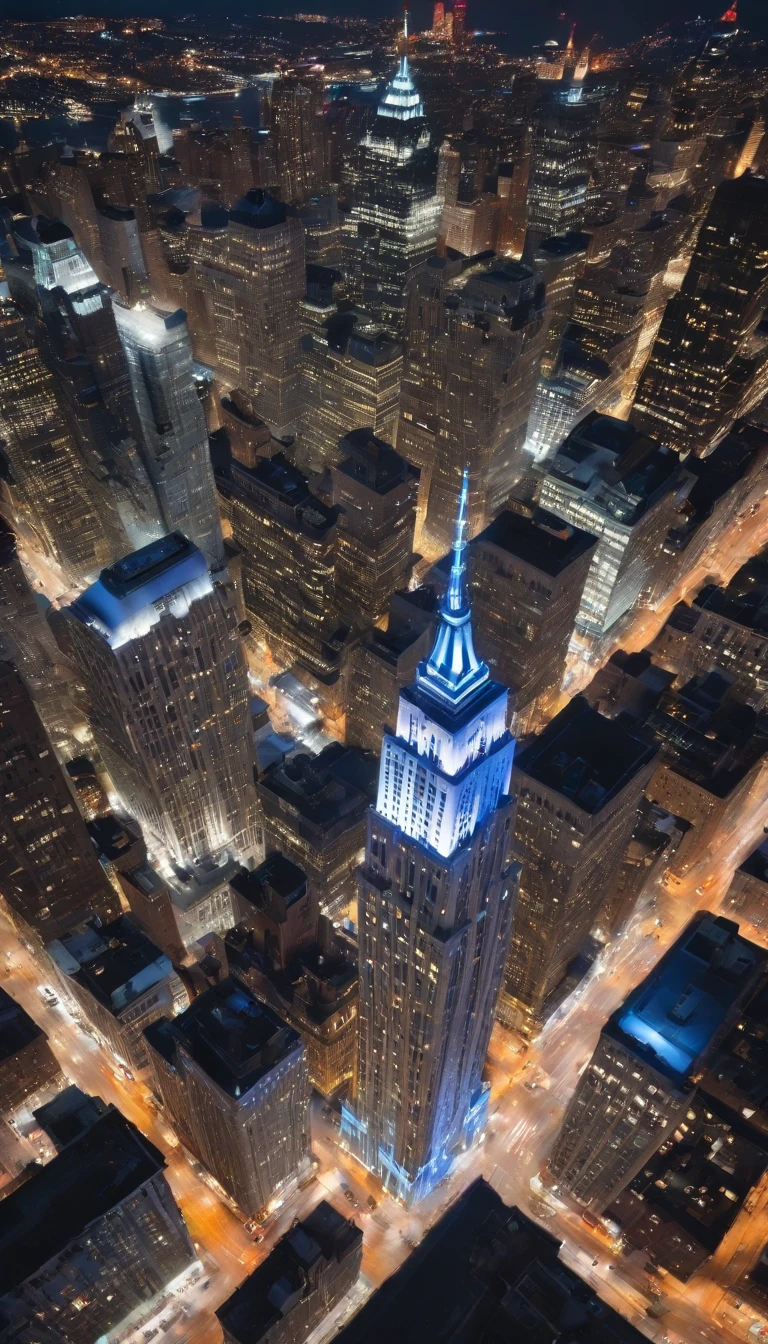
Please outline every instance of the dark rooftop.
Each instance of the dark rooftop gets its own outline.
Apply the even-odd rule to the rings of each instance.
[[[369,427],[350,430],[339,442],[339,451],[345,455],[335,470],[361,483],[374,492],[383,495],[409,479],[415,480],[418,473],[391,445],[376,436]]]
[[[186,556],[196,551],[196,547],[179,532],[174,532],[151,542],[101,571],[100,581],[111,593],[121,597],[143,586],[150,580],[173,566]]]
[[[294,809],[300,819],[309,823],[313,828],[330,831],[342,826],[356,824],[375,796],[377,759],[370,754],[332,742],[314,757],[302,751],[271,770],[257,783],[260,796],[273,795]]]
[[[111,1012],[118,1013],[140,995],[172,973],[171,963],[159,947],[150,940],[128,915],[120,915],[116,920],[101,925],[94,921],[86,922],[63,933],[48,946],[49,953],[63,972],[85,988],[94,998]]]
[[[701,1068],[716,1040],[765,971],[768,953],[739,935],[737,923],[707,913],[697,914],[659,963],[611,1017],[605,1030],[655,1069],[683,1085]]]
[[[554,259],[581,253],[586,251],[591,241],[591,235],[581,232],[573,231],[563,235],[553,235],[544,239],[539,245],[538,251],[548,257]]]
[[[528,776],[568,798],[583,811],[592,814],[599,812],[655,755],[658,748],[640,740],[615,721],[606,718],[590,707],[584,697],[577,695],[515,759],[515,774]]]
[[[0,987],[0,1066],[39,1038],[45,1039],[45,1033],[26,1012],[23,1007],[4,990]]]
[[[236,205],[229,216],[234,222],[256,228],[268,228],[284,223],[287,217],[287,209],[285,205],[265,191],[259,188],[253,188]]]
[[[343,1259],[360,1251],[362,1243],[362,1233],[352,1221],[345,1218],[323,1199],[307,1218],[296,1224],[276,1245],[268,1256],[217,1311],[217,1316],[229,1335],[240,1344],[255,1344],[299,1303],[304,1295],[308,1271],[319,1260]]]
[[[240,1098],[249,1092],[263,1076],[300,1046],[300,1036],[253,995],[247,987],[234,977],[229,977],[205,991],[181,1014],[173,1019],[162,1018],[148,1026],[144,1033],[149,1045],[170,1062],[174,1062],[179,1048],[189,1054],[215,1084],[230,1096]]]
[[[275,851],[267,856],[261,865],[253,870],[241,868],[230,881],[230,886],[246,901],[261,908],[272,892],[283,898],[288,906],[305,895],[307,879],[304,871],[279,851]]]
[[[0,1297],[19,1286],[72,1241],[84,1235],[90,1224],[107,1214],[165,1168],[163,1155],[112,1105],[103,1116],[58,1155],[0,1203]]]
[[[694,607],[715,614],[763,635],[768,634],[768,548],[753,557],[739,569],[726,587],[706,585],[694,600]]]
[[[597,537],[574,527],[544,510],[537,510],[533,520],[506,509],[470,543],[473,551],[483,543],[494,545],[524,561],[551,577],[556,577],[597,545]]]
[[[34,1111],[35,1118],[59,1151],[83,1135],[108,1109],[101,1098],[87,1095],[74,1085],[70,1085],[50,1101]]]

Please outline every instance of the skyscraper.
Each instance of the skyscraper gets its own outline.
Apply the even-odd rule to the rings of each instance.
[[[200,227],[191,231],[192,268],[189,281],[193,294],[192,326],[195,349],[208,351],[224,382],[254,396],[257,412],[277,431],[297,426],[299,414],[299,351],[300,329],[299,305],[306,288],[304,235],[300,220],[280,202],[261,189],[250,190],[215,228]]]
[[[330,160],[328,135],[323,117],[325,86],[322,76],[305,71],[300,74],[284,74],[273,85],[271,99],[271,147],[280,199],[287,204],[302,205],[312,196],[327,190],[329,183]]]
[[[464,560],[469,478],[464,476],[448,591],[442,602],[432,654],[418,668],[415,684],[401,692],[396,733],[384,735],[377,805],[369,814],[366,856],[359,883],[360,967],[360,1026],[357,1089],[353,1104],[343,1109],[341,1132],[344,1141],[393,1193],[409,1203],[423,1197],[449,1168],[458,1147],[472,1139],[484,1124],[488,1094],[481,1078],[505,959],[515,898],[516,870],[508,858],[512,805],[508,793],[514,745],[506,729],[507,691],[493,681],[474,653]]]
[[[174,1019],[162,1018],[144,1029],[155,1088],[169,1118],[187,1147],[196,1154],[229,1195],[250,1217],[262,1212],[273,1198],[284,1193],[305,1167],[308,1153],[308,1083],[304,1050],[300,1036],[235,978],[223,980],[197,997],[186,1011]]]
[[[163,525],[168,532],[180,531],[203,552],[210,568],[217,569],[223,565],[224,551],[204,413],[200,404],[193,377],[191,350],[185,311],[166,312],[149,307],[130,308],[116,302],[114,310],[129,369],[134,401],[140,425],[144,464],[156,496]]]
[[[0,798],[0,824],[4,838],[0,854],[0,889],[11,910],[48,940],[91,912],[106,920],[119,914],[119,899],[103,873],[89,835],[22,677],[10,663],[0,663],[0,749],[5,766],[5,787]]]
[[[680,291],[670,299],[637,392],[632,418],[641,428],[677,450],[705,455],[716,438],[764,392],[766,355],[765,342],[756,340],[755,329],[762,319],[768,292],[768,268],[764,262],[768,245],[768,181],[746,172],[741,177],[721,182],[700,231],[697,245]]]
[[[357,303],[397,335],[403,334],[407,283],[414,270],[434,250],[441,207],[436,190],[436,154],[432,151],[422,103],[412,79],[407,52],[407,21],[404,51],[398,67],[379,104],[376,119],[359,146],[354,172],[351,250],[351,287]]]
[[[580,85],[571,87],[549,86],[535,114],[528,191],[528,228],[526,238],[526,256],[531,258],[542,241],[550,236],[566,234],[582,227],[587,209],[587,193],[596,147],[596,127],[599,105],[584,96]]]
[[[390,596],[401,586],[407,586],[412,566],[418,473],[393,449],[367,429],[354,429],[339,443],[343,458],[332,470],[334,504],[341,510],[338,522],[335,588],[337,606],[349,621],[376,624],[387,611]]]
[[[201,551],[177,532],[152,543],[113,565],[63,613],[66,638],[86,686],[93,725],[106,766],[129,812],[141,822],[149,848],[164,860],[185,864],[230,850],[241,856],[253,856],[256,845],[253,742],[249,730],[249,691],[234,596],[223,573],[214,581]]]

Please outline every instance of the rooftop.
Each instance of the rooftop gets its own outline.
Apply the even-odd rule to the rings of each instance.
[[[177,531],[148,544],[102,571],[98,580],[75,600],[68,610],[86,625],[93,626],[114,649],[130,639],[146,633],[159,617],[155,609],[156,604],[192,584],[196,595],[210,589],[210,579],[205,558],[195,545]]]
[[[768,634],[768,549],[765,549],[741,567],[725,587],[706,585],[694,600],[694,607],[724,618],[762,635]]]
[[[104,926],[92,921],[74,927],[49,944],[47,950],[61,971],[89,991],[92,996],[112,1013],[118,1014],[137,998],[172,974],[172,966],[169,959],[138,927],[128,915],[122,915]]]
[[[108,1108],[100,1098],[87,1095],[74,1085],[70,1085],[50,1101],[34,1111],[34,1116],[40,1126],[51,1139],[59,1151],[83,1135]]]
[[[739,935],[737,923],[707,913],[697,914],[663,958],[613,1015],[605,1030],[664,1075],[683,1086],[701,1067],[726,1024],[731,1020],[748,991],[762,975],[768,961],[768,953]]]
[[[258,790],[261,797],[272,795],[288,805],[301,821],[305,821],[318,830],[330,831],[340,827],[356,824],[375,797],[377,760],[372,755],[332,742],[314,757],[303,751],[271,770],[259,781]]]
[[[301,1043],[299,1035],[256,998],[239,980],[229,977],[205,991],[181,1014],[174,1019],[162,1018],[147,1027],[144,1034],[150,1046],[170,1062],[174,1063],[179,1050],[185,1051],[221,1090],[231,1097],[242,1098],[255,1087],[264,1075],[299,1048]]]
[[[320,1260],[343,1259],[361,1250],[362,1233],[351,1220],[347,1220],[323,1199],[307,1218],[296,1224],[276,1245],[268,1256],[217,1311],[217,1316],[229,1335],[240,1344],[255,1344],[297,1304],[305,1294],[307,1272]]]
[[[373,492],[383,496],[409,479],[415,480],[418,472],[403,458],[399,455],[391,445],[376,436],[370,428],[360,428],[349,431],[339,442],[339,448],[342,454],[347,454],[334,470],[360,483]]]
[[[0,987],[0,1068],[6,1060],[11,1059],[35,1040],[46,1039],[44,1032],[26,1012],[23,1007],[4,990]]]
[[[641,741],[614,720],[606,718],[590,707],[584,697],[577,695],[515,759],[515,774],[527,776],[569,799],[584,812],[595,815],[656,755],[657,747]]]
[[[231,879],[230,884],[240,897],[252,904],[261,907],[273,893],[282,898],[288,907],[305,895],[307,880],[306,873],[278,850],[268,855],[260,866],[252,871],[242,868]]]
[[[84,1235],[91,1223],[107,1214],[165,1168],[162,1154],[112,1105],[82,1135],[0,1202],[0,1297],[22,1284],[72,1241]]]
[[[550,472],[552,478],[565,482],[602,505],[607,513],[626,525],[633,525],[646,511],[654,497],[680,469],[680,461],[676,453],[639,431],[629,422],[593,411],[573,429],[557,451]]]
[[[558,577],[572,564],[597,546],[597,538],[568,524],[543,510],[537,510],[534,518],[530,519],[506,509],[470,543],[471,551],[475,551],[484,543],[498,547],[551,577]]]

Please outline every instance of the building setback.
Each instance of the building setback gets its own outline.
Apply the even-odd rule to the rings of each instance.
[[[227,1344],[302,1344],[311,1332],[351,1289],[357,1278],[361,1262],[363,1233],[353,1222],[342,1216],[325,1200],[321,1200],[309,1216],[296,1224],[277,1244],[270,1254],[216,1312]]]

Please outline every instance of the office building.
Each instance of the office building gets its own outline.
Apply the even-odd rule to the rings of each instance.
[[[114,564],[63,613],[67,642],[86,686],[93,728],[107,769],[129,815],[138,819],[151,852],[182,867],[230,850],[243,857],[254,854],[257,842],[253,785],[254,749],[249,730],[249,690],[233,595],[227,583],[213,580],[202,552],[179,533],[172,533]]]
[[[427,495],[425,528],[431,543],[445,551],[450,544],[452,521],[456,512],[464,468],[469,465],[469,533],[474,536],[503,507],[523,468],[523,451],[546,332],[543,289],[530,268],[514,261],[497,261],[486,257],[458,262],[437,259],[423,270],[411,296],[407,336],[408,360],[404,371],[398,444],[402,455],[422,470],[422,494]]]
[[[0,304],[0,422],[22,514],[40,533],[65,572],[79,581],[97,572],[100,566],[112,559],[109,539],[98,514],[96,497],[73,435],[66,422],[54,379],[27,333],[20,312],[12,303]]]
[[[363,1234],[353,1221],[340,1214],[324,1199],[307,1217],[299,1222],[279,1241],[270,1254],[216,1312],[227,1344],[295,1344],[306,1339],[353,1287],[360,1270]]]
[[[582,87],[548,87],[535,113],[528,185],[528,216],[525,253],[530,258],[545,239],[578,231],[584,223],[588,206],[588,189],[596,151],[596,129],[599,104],[584,96]]]
[[[151,295],[151,285],[140,227],[134,209],[127,205],[105,203],[98,209],[97,220],[99,240],[99,270],[106,283],[127,303],[149,302]]]
[[[283,452],[270,457],[259,457],[251,470],[234,460],[217,477],[221,494],[228,502],[234,539],[242,551],[243,593],[247,612],[279,662],[295,661],[329,686],[338,681],[341,656],[348,629],[339,619],[335,603],[334,580],[338,510],[325,504],[310,491],[306,476],[289,462]]]
[[[402,347],[380,325],[357,310],[337,311],[334,305],[319,307],[305,302],[302,306],[303,317],[319,317],[319,323],[313,320],[302,342],[302,385],[303,397],[301,450],[306,460],[319,468],[339,460],[339,441],[349,432],[364,426],[386,441],[393,441],[397,425],[400,385],[403,363]]]
[[[18,553],[16,537],[4,519],[0,519],[0,658],[13,664],[22,675],[34,698],[41,703],[47,701],[46,691],[55,677],[54,664],[60,660],[60,654],[25,573]]]
[[[363,854],[366,831],[366,817],[375,793],[375,758],[334,741],[315,755],[300,752],[267,770],[258,781],[257,789],[264,827],[265,850],[279,849],[304,870],[313,886],[323,912],[333,918],[355,898],[355,871]]]
[[[341,1138],[390,1191],[409,1204],[426,1195],[450,1168],[456,1151],[477,1136],[484,1124],[489,1094],[482,1073],[502,977],[516,893],[517,870],[508,857],[512,804],[508,794],[514,745],[506,729],[507,690],[495,683],[474,652],[464,559],[469,484],[465,476],[458,517],[450,585],[441,603],[433,652],[418,666],[415,683],[401,692],[396,732],[384,733],[377,805],[369,813],[365,861],[359,877],[360,1034],[356,1090],[353,1102],[342,1110]]]
[[[326,92],[322,75],[306,71],[299,74],[284,74],[273,83],[270,101],[270,148],[280,200],[291,205],[301,205],[329,185],[330,161],[330,147],[323,111]]]
[[[556,701],[563,680],[568,649],[597,542],[595,537],[538,509],[532,519],[506,509],[472,541],[469,550],[469,587],[477,629],[477,647],[495,679],[511,688],[510,707],[519,730],[537,705],[540,710]]]
[[[427,587],[394,594],[390,600],[386,629],[374,628],[356,644],[350,655],[347,678],[346,721],[346,742],[368,751],[378,753],[384,726],[396,723],[400,690],[413,681],[418,664],[428,656],[433,640],[437,600],[433,588]]]
[[[240,981],[227,978],[200,994],[185,1012],[171,1021],[164,1017],[145,1029],[154,1088],[182,1143],[204,1164],[230,1198],[250,1217],[264,1212],[272,1200],[284,1195],[306,1167],[309,1141],[308,1084],[304,1051],[299,1035],[256,999]]]
[[[544,237],[532,260],[534,269],[544,283],[549,319],[546,345],[541,364],[541,373],[545,378],[552,373],[560,346],[560,341],[570,316],[577,282],[581,280],[587,266],[591,236],[586,233],[576,231],[561,235]]]
[[[662,545],[679,508],[693,484],[693,476],[682,468],[677,454],[623,421],[594,412],[574,428],[559,449],[541,486],[540,505],[547,511],[599,538],[584,591],[576,628],[593,638],[600,639],[624,614],[653,592],[664,564]]]
[[[654,767],[656,748],[591,709],[582,697],[575,697],[516,758],[511,789],[517,801],[512,840],[513,857],[521,864],[519,896],[514,918],[499,1013],[501,1020],[531,1035],[551,1009],[571,963],[579,955],[614,877],[619,856],[623,854],[635,825],[638,808]]]
[[[4,989],[0,988],[0,1118],[8,1120],[22,1104],[33,1107],[35,1096],[42,1090],[63,1083],[60,1066],[49,1045],[46,1033]]]
[[[397,71],[387,86],[372,124],[356,151],[350,231],[349,264],[351,294],[363,309],[398,337],[404,333],[406,298],[410,277],[434,250],[442,202],[436,192],[436,155],[431,146],[423,105],[412,79],[407,51],[407,25],[406,21],[405,48]]]
[[[193,376],[192,357],[185,313],[180,309],[169,313],[153,307],[130,308],[115,303],[114,311],[130,374],[131,386],[140,427],[143,462],[157,500],[162,525],[167,532],[180,531],[204,553],[210,569],[222,568],[224,553],[205,419]]]
[[[730,915],[746,924],[750,924],[763,933],[768,927],[768,840],[763,840],[761,844],[751,852],[734,873],[723,902],[723,909]]]
[[[485,1180],[477,1180],[439,1217],[401,1268],[388,1278],[338,1336],[339,1344],[386,1344],[393,1336],[406,1344],[417,1344],[426,1338],[438,1338],[446,1344],[459,1344],[464,1340],[525,1340],[535,1344],[567,1344],[582,1337],[591,1344],[641,1344],[645,1336],[613,1310],[562,1261],[559,1241],[515,1207],[509,1208]]]
[[[300,320],[299,305],[305,294],[305,256],[303,228],[298,217],[262,189],[250,190],[216,227],[191,229],[192,268],[188,284],[193,292],[191,322],[195,352],[214,364],[224,384],[237,387],[254,396],[258,412],[277,434],[296,430],[300,411],[299,364]]]
[[[196,1264],[196,1253],[167,1182],[162,1154],[112,1106],[92,1118],[56,1157],[0,1202],[0,1318],[4,1337],[25,1344],[88,1344],[115,1331],[139,1308],[151,1309],[170,1285]]]
[[[187,995],[167,955],[144,934],[129,916],[121,915],[106,925],[91,921],[72,927],[46,946],[46,951],[57,970],[62,987],[116,1058],[134,1072],[142,1071],[148,1063],[143,1029],[160,1016],[181,1012],[187,1005]]]
[[[575,1200],[600,1213],[633,1181],[685,1119],[696,1091],[696,1082],[719,1044],[765,975],[766,952],[740,935],[736,924],[724,918],[699,913],[642,983],[627,997],[602,1030],[597,1047],[569,1105],[548,1166],[554,1178]]]
[[[175,914],[169,887],[145,861],[118,872],[118,881],[121,892],[129,907],[132,921],[170,960],[174,967],[184,964],[186,953]],[[213,929],[214,921],[206,921],[206,929]]]
[[[36,930],[46,941],[92,912],[107,920],[119,913],[119,899],[103,873],[85,825],[23,679],[11,663],[0,663],[0,749],[5,765],[4,789],[0,793],[0,817],[4,839],[0,857],[0,889],[13,917]]]
[[[299,1032],[304,1042],[310,1084],[327,1098],[349,1087],[354,1077],[356,1056],[358,983],[357,969],[348,943],[337,934],[330,919],[320,915],[315,889],[302,869],[276,850],[255,870],[236,873],[231,882],[239,923],[224,936],[228,969],[270,1005]]]
[[[419,474],[387,443],[366,429],[352,429],[339,444],[341,462],[332,467],[333,499],[339,510],[335,572],[335,594],[338,610],[352,623],[376,624],[387,611],[390,597],[400,588],[408,586],[412,565]]]
[[[763,260],[768,241],[768,184],[764,178],[747,173],[719,185],[699,234],[697,244],[680,291],[669,300],[653,347],[638,388],[632,418],[643,430],[679,451],[704,455],[725,429],[764,395],[766,342],[756,329],[762,318],[768,291],[768,278]]]

